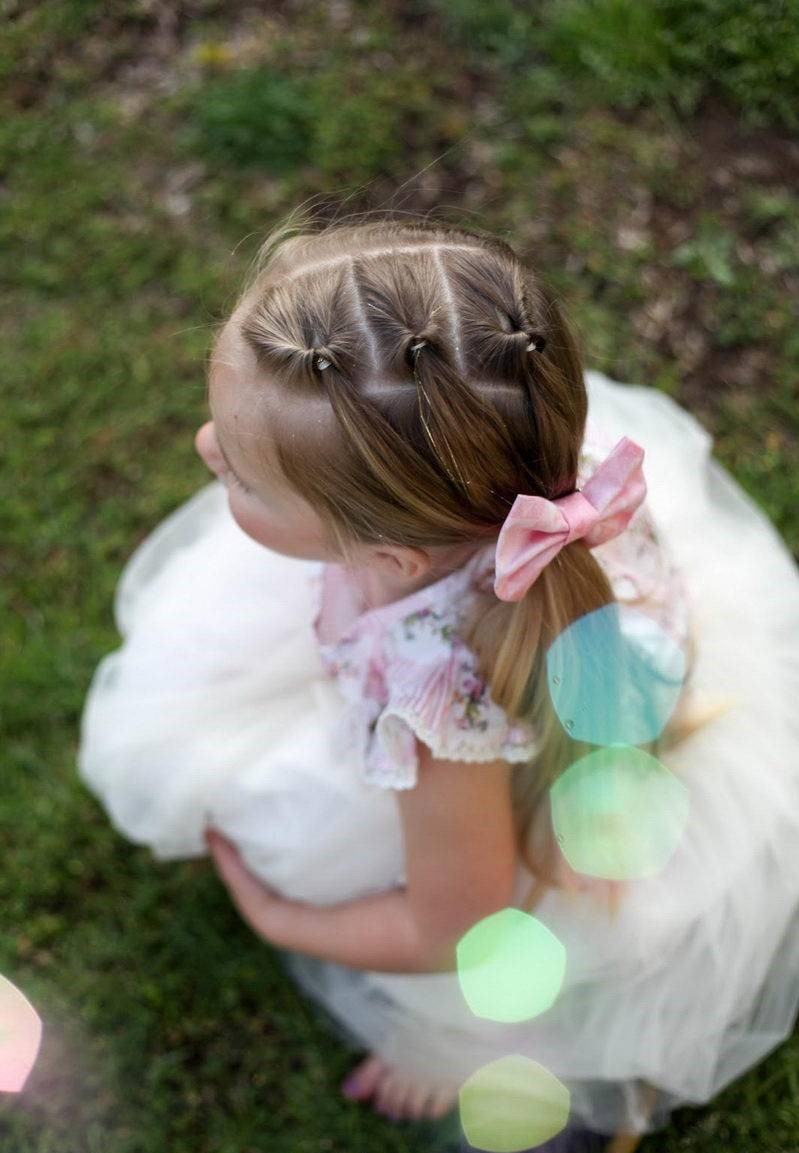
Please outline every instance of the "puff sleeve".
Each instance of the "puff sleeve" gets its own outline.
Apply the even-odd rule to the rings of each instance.
[[[383,706],[372,719],[364,752],[363,775],[366,782],[385,788],[400,789],[413,788],[417,779],[416,738],[427,744],[436,758],[480,762],[502,759],[512,762],[528,762],[540,747],[530,725],[510,720],[504,710],[491,699],[488,686],[478,672],[476,656],[457,635],[447,610],[426,607],[395,622],[384,638]]]

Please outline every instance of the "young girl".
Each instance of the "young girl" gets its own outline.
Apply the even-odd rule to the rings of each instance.
[[[711,438],[693,417],[657,390],[583,371],[575,339],[551,290],[501,239],[459,227],[378,218],[367,223],[276,230],[267,240],[209,359],[209,419],[196,434],[196,450],[217,478],[174,512],[137,548],[121,576],[113,608],[123,645],[100,662],[88,694],[81,730],[79,771],[121,833],[162,859],[212,856],[244,919],[279,951],[292,977],[330,1014],[343,1041],[370,1052],[354,1071],[350,1093],[397,1118],[443,1116],[457,1104],[459,1087],[487,1063],[513,1053],[535,1060],[569,1089],[569,1126],[545,1150],[581,1132],[638,1134],[663,1127],[675,1106],[704,1103],[789,1036],[799,1004],[799,658],[799,582],[795,565],[772,524],[711,455]],[[689,675],[663,733],[646,748],[690,790],[690,816],[673,856],[656,874],[618,883],[571,870],[553,834],[549,789],[567,767],[595,746],[570,738],[553,707],[545,657],[558,636],[581,617],[612,604],[644,614],[684,654]],[[455,946],[472,925],[508,906],[533,912],[567,950],[564,983],[549,1010],[511,1026],[481,1019],[466,1005],[455,964]]]

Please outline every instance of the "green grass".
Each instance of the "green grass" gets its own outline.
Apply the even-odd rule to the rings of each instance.
[[[0,435],[4,496],[0,509],[0,708],[2,739],[0,971],[24,990],[46,1021],[42,1052],[23,1095],[0,1100],[0,1153],[304,1153],[422,1153],[444,1138],[424,1126],[393,1126],[339,1096],[337,1086],[354,1060],[238,917],[207,862],[160,863],[119,836],[75,775],[78,727],[88,682],[102,655],[118,645],[110,604],[121,567],[140,539],[208,479],[192,445],[204,416],[205,354],[261,236],[300,201],[349,210],[387,205],[425,212],[433,204],[514,240],[556,287],[582,336],[588,367],[669,391],[711,428],[718,457],[763,506],[799,557],[797,270],[799,266],[799,199],[790,159],[796,42],[788,6],[728,3],[513,5],[505,2],[411,4],[406,11],[355,3],[349,25],[329,26],[322,5],[264,17],[254,49],[232,33],[242,20],[238,5],[194,1],[182,7],[173,39],[159,50],[158,6],[124,0],[112,5],[46,0],[8,7],[0,48],[0,294],[4,352]],[[668,1132],[643,1141],[642,1153],[788,1152],[799,1148],[799,1045],[796,1036],[704,1110],[681,1110]],[[753,153],[770,166],[740,176],[734,164]],[[732,175],[722,196],[713,180],[717,170]],[[749,114],[766,118],[756,133],[743,126]],[[410,180],[429,165],[435,186]],[[629,19],[638,39],[614,35]]]
[[[581,84],[584,96],[628,109],[651,104],[666,112],[690,116],[708,96],[719,96],[739,111],[746,123],[757,126],[778,123],[791,130],[799,127],[799,3],[795,0],[619,0],[546,0],[537,6],[509,0],[435,0],[449,32],[473,55],[491,54],[502,68],[519,70],[520,66],[553,66],[561,81]]]

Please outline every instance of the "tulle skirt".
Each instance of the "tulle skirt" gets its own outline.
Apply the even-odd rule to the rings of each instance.
[[[728,710],[660,758],[690,790],[688,829],[667,866],[653,877],[631,882],[614,917],[588,895],[548,889],[533,912],[567,947],[565,981],[552,1007],[531,1020],[503,1025],[472,1014],[455,973],[384,973],[359,970],[280,950],[287,972],[326,1013],[343,1043],[372,1052],[430,1081],[459,1085],[488,1062],[514,1053],[529,1057],[558,1077],[570,1091],[570,1122],[605,1132],[661,1129],[676,1106],[704,1104],[789,1036],[799,1007],[799,572],[781,537],[763,512],[712,455],[712,438],[692,416],[663,393],[587,372],[589,415],[613,439],[625,435],[642,445],[651,513],[686,582],[697,649],[693,680],[697,694],[730,701]],[[312,631],[314,562],[284,557],[256,545],[231,519],[223,486],[213,481],[172,513],[137,547],[121,574],[113,605],[122,645],[100,661],[88,691],[81,724],[78,771],[120,833],[164,860],[205,856],[202,832],[208,820],[236,842],[248,867],[288,897],[325,905],[383,890],[404,882],[402,831],[393,793],[363,783],[354,766],[332,758],[327,739],[346,704],[320,665]],[[522,903],[534,879],[520,862],[514,903]]]

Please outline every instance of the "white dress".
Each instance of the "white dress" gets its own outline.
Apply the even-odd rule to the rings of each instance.
[[[674,1107],[705,1103],[791,1034],[799,1004],[799,572],[774,525],[711,455],[712,439],[693,417],[663,393],[588,372],[589,426],[611,447],[624,435],[643,446],[647,498],[626,532],[595,550],[621,602],[648,588],[651,614],[683,644],[690,628],[697,643],[693,691],[734,702],[728,711],[661,758],[690,789],[690,821],[677,851],[659,875],[632,883],[614,919],[589,896],[549,889],[533,912],[567,947],[565,984],[551,1008],[531,1020],[508,1026],[476,1018],[464,1000],[456,973],[369,973],[281,950],[288,972],[328,1013],[341,1040],[427,1077],[460,1083],[487,1062],[515,1052],[530,1057],[563,1081],[571,1093],[571,1122],[602,1131],[660,1129]],[[415,730],[440,756],[462,747],[464,760],[525,759],[536,735],[505,723],[502,710],[480,697],[485,724],[470,731],[462,707],[455,726],[436,732],[406,693],[382,708],[363,686],[370,630],[356,628],[350,648],[320,645],[314,627],[327,566],[270,552],[243,534],[229,514],[225,487],[213,481],[166,518],[134,551],[117,585],[113,611],[123,645],[102,659],[86,694],[77,769],[120,833],[163,860],[204,856],[207,819],[237,843],[248,866],[288,897],[326,905],[394,887],[405,880],[401,828],[394,790],[414,786],[409,740]],[[466,568],[423,594],[375,612],[372,624],[408,618],[402,607],[439,609],[464,589]],[[521,903],[533,878],[520,864],[515,901]],[[648,1084],[658,1090],[653,1111],[647,1115],[643,1093]]]

